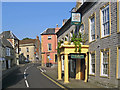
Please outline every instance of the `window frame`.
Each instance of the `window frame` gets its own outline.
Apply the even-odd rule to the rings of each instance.
[[[51,40],[52,38],[52,36],[48,36],[48,40]]]
[[[117,20],[117,33],[120,33],[120,1],[118,0],[117,1],[117,18],[118,16],[119,20]]]
[[[9,47],[6,47],[6,56],[11,56],[10,50],[11,51]]]
[[[110,2],[106,4],[100,8],[100,37],[101,39],[111,36],[111,7]],[[102,20],[103,22],[102,18],[103,20],[102,16],[103,18],[102,13],[102,11],[108,7],[109,5],[109,34],[103,35],[104,33],[103,34],[104,29],[103,31],[103,25],[101,24],[103,24]]]
[[[26,51],[29,52],[29,48],[27,46]]]
[[[120,68],[119,64],[120,66],[119,61],[120,63],[119,59],[120,60],[119,56],[120,58],[119,54],[120,55],[119,51],[120,47],[119,45],[117,48],[117,60],[116,65],[117,63],[116,68],[116,79],[119,79],[120,81],[120,78],[118,74],[119,74],[119,69],[120,71],[119,66]]]
[[[52,51],[52,44],[50,43],[48,43],[48,51]],[[51,45],[51,50],[49,50],[49,45]]]
[[[96,51],[92,51],[94,52],[90,52],[89,57],[90,55],[89,60],[89,75],[95,76],[96,72]],[[95,59],[94,57],[95,61],[95,65],[94,69],[95,67],[95,72],[93,74],[92,69],[92,65],[91,64],[92,60],[91,62],[92,58],[91,60],[91,54],[95,53],[93,54],[95,54]]]
[[[101,49],[100,52],[100,75],[101,77],[105,77],[109,78],[110,72],[110,49],[108,48],[106,49]],[[103,63],[102,65],[103,61],[102,56],[104,58],[102,54],[102,52],[106,51],[107,49],[109,54],[108,59],[108,68],[107,66],[108,72],[107,73],[109,74],[103,74]]]
[[[88,18],[89,26],[89,43],[96,41],[96,12],[95,12]],[[95,30],[95,39],[92,40],[91,33],[91,20],[94,16],[94,18],[95,28],[94,26]]]

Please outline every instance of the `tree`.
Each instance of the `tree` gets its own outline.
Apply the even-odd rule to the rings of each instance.
[[[27,38],[23,38],[22,40],[27,40],[32,38],[25,37]]]

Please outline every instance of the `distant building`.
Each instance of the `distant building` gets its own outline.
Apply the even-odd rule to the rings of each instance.
[[[51,63],[52,65],[57,63],[57,37],[56,33],[59,29],[57,25],[57,28],[48,28],[42,33],[41,34],[41,47],[42,51],[41,49],[42,53],[42,65],[49,66],[47,65]]]
[[[5,31],[1,33],[0,36],[0,41],[1,49],[0,50],[2,51],[0,55],[0,61],[2,61],[2,70],[5,70],[10,68],[14,66],[19,63],[18,59],[17,55],[18,57],[19,51],[18,52],[19,44],[19,39],[10,31]]]
[[[20,55],[26,57],[23,59],[27,59],[33,62],[36,61],[37,61],[41,59],[40,52],[40,41],[38,36],[37,35],[36,39],[30,39],[24,40],[20,40],[20,47],[19,45],[20,49],[19,47]],[[23,58],[21,57],[20,57],[21,59]]]

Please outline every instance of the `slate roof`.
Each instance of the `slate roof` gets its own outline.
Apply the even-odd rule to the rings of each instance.
[[[0,36],[3,35],[5,39],[15,39],[20,40],[10,31],[3,31],[0,35]]]
[[[21,40],[20,39],[19,44],[26,44],[33,43],[33,45],[36,41],[36,39],[28,39],[26,40]]]
[[[8,47],[13,48],[12,44],[6,39],[5,38],[1,38],[0,40],[2,45],[5,47]]]
[[[43,35],[48,35],[51,34],[49,35],[53,34],[57,34],[55,32],[55,28],[48,28],[42,33],[40,34]]]

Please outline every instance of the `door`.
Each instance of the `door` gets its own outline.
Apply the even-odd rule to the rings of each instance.
[[[69,77],[71,78],[75,78],[76,74],[76,60],[70,59],[69,62]]]
[[[81,59],[81,80],[84,80],[85,78],[85,59]]]

